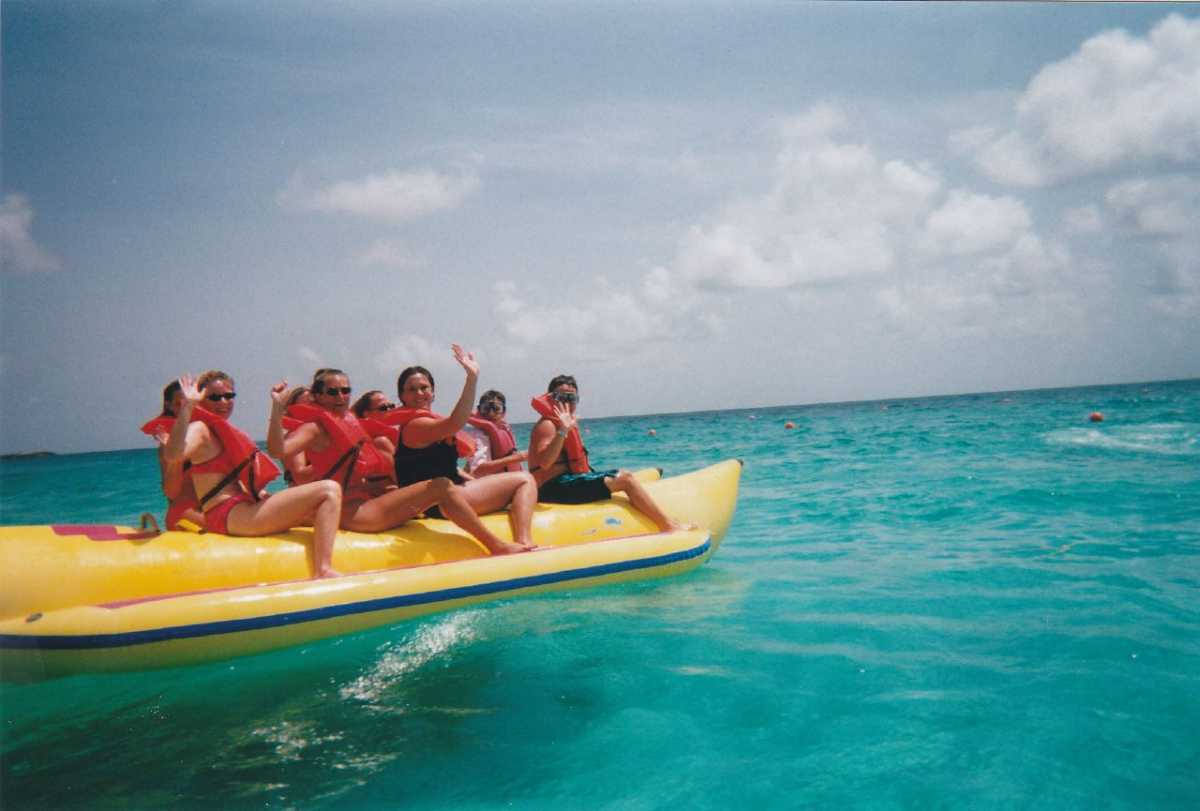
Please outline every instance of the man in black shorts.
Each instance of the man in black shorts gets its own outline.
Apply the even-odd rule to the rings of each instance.
[[[529,468],[539,486],[539,501],[546,503],[577,504],[608,499],[614,492],[625,492],[633,506],[645,515],[662,531],[680,530],[684,526],[667,516],[655,503],[640,482],[629,471],[617,470],[597,471],[591,468],[581,437],[576,412],[579,400],[578,385],[571,375],[558,375],[551,380],[545,395],[534,398],[532,405],[541,417],[532,430],[528,455]]]

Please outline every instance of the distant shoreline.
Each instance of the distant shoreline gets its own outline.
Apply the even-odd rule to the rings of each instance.
[[[43,450],[30,452],[0,454],[0,460],[52,457],[58,455],[53,452]]]

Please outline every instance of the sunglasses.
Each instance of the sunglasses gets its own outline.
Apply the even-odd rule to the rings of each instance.
[[[577,403],[579,400],[578,394],[566,392],[568,393],[553,393],[552,396],[556,401],[567,404]]]
[[[373,406],[367,409],[373,411],[383,411],[385,412],[393,409],[397,407],[395,404],[390,403],[386,403],[379,406]]]
[[[344,395],[349,396],[353,389],[349,386],[345,386],[343,387],[332,387],[324,388],[321,393],[327,395],[333,396]]]
[[[223,399],[227,401],[233,401],[237,396],[236,392],[227,392],[222,394],[210,394],[206,396],[207,400],[215,403],[220,401]]]
[[[505,407],[496,402],[488,402],[479,407],[480,412],[503,412]]]

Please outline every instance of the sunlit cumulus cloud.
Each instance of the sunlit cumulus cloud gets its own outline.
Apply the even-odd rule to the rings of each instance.
[[[693,226],[683,239],[675,266],[684,279],[700,287],[779,288],[844,282],[859,277],[885,273],[896,266],[899,236],[920,227],[923,218],[942,181],[926,167],[879,159],[868,146],[837,139],[846,122],[837,110],[825,105],[782,126],[785,145],[776,162],[774,186],[761,197],[735,201],[709,224]]]
[[[62,269],[60,260],[38,245],[32,235],[32,225],[34,218],[34,211],[29,201],[24,195],[13,193],[6,196],[0,207],[0,268],[7,272],[24,273],[53,272]]]
[[[1129,180],[1115,184],[1106,192],[1105,203],[1123,235],[1133,238],[1134,244],[1146,247],[1149,259],[1143,284],[1151,293],[1153,306],[1170,315],[1189,318],[1200,316],[1200,232],[1196,229],[1200,220],[1200,180],[1183,175],[1162,178]]]
[[[1046,66],[1032,79],[1015,105],[1016,125],[1012,129],[981,127],[955,133],[950,142],[960,151],[972,155],[980,168],[995,181],[1018,186],[1042,186],[1070,177],[1109,170],[1124,164],[1156,161],[1185,162],[1200,159],[1200,20],[1171,15],[1154,27],[1144,39],[1122,30],[1109,31],[1090,38],[1069,58]]]
[[[567,296],[553,295],[551,302],[541,304],[542,292],[534,287],[524,291],[515,283],[505,280],[494,285],[494,310],[509,340],[510,354],[521,355],[526,348],[553,345],[554,351],[569,359],[603,361],[619,357],[622,352],[636,352],[676,339],[719,332],[725,323],[717,314],[705,309],[700,296],[663,267],[653,267],[634,284],[623,285],[603,277],[588,283],[589,287]],[[572,329],[564,330],[563,324],[570,324]]]
[[[344,214],[389,221],[403,221],[417,218],[439,211],[455,208],[478,189],[480,182],[475,173],[445,174],[429,169],[408,172],[394,171],[370,175],[360,179],[336,182],[321,188],[310,188],[301,178],[295,178],[277,197],[281,205],[326,213]]]
[[[411,334],[394,337],[374,359],[374,365],[379,372],[392,375],[409,366],[418,365],[427,366],[434,374],[436,380],[440,373],[448,371],[453,363],[451,358],[449,345],[440,346],[423,337]]]
[[[836,110],[824,105],[789,123],[781,130],[784,139],[771,188],[758,197],[739,200],[685,234],[672,267],[680,279],[700,289],[804,289],[809,300],[852,295],[860,302],[875,301],[880,319],[892,328],[914,331],[937,328],[978,330],[997,326],[1042,332],[1060,325],[1050,310],[1068,302],[1071,258],[1067,248],[1038,234],[1027,205],[1016,197],[990,195],[964,188],[947,188],[933,166],[880,157],[873,147],[849,137],[847,124]]]

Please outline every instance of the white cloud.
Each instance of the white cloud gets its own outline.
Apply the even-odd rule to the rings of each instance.
[[[1105,203],[1125,233],[1136,239],[1130,241],[1147,252],[1143,283],[1151,295],[1151,304],[1159,311],[1175,317],[1186,318],[1200,317],[1200,234],[1196,225],[1200,220],[1200,181],[1190,177],[1173,176],[1164,178],[1131,180],[1112,185],[1105,196]]]
[[[305,346],[300,346],[297,350],[297,354],[299,358],[309,364],[320,367],[323,363],[321,356],[316,351],[309,347]]]
[[[1102,231],[1104,226],[1103,218],[1098,207],[1094,203],[1081,206],[1070,208],[1063,212],[1061,220],[1064,231],[1069,234],[1082,235],[1096,234]]]
[[[303,180],[297,178],[277,196],[280,204],[318,212],[346,214],[381,220],[399,221],[412,219],[458,206],[478,189],[480,182],[477,174],[466,172],[456,175],[445,174],[429,169],[408,172],[392,171],[353,180],[336,182],[321,188],[308,188]]]
[[[553,301],[543,304],[535,303],[518,295],[518,285],[509,281],[496,283],[494,308],[507,338],[510,355],[521,356],[526,348],[551,345],[556,356],[571,360],[609,360],[624,353],[636,353],[675,339],[711,333],[720,330],[723,321],[718,314],[706,310],[701,296],[664,267],[653,267],[638,282],[625,285],[601,278],[591,282],[587,290],[553,291]],[[529,298],[539,298],[539,290],[529,290]]]
[[[38,245],[31,233],[34,212],[28,198],[21,194],[12,193],[7,195],[0,207],[0,268],[7,272],[26,273],[51,272],[61,270],[61,261]]]
[[[1019,237],[1030,229],[1032,220],[1024,204],[1012,197],[993,197],[955,189],[939,208],[930,213],[926,223],[926,235],[932,249],[954,255],[975,254],[1013,244]]]
[[[382,267],[394,269],[419,269],[427,266],[428,262],[425,258],[414,253],[401,241],[389,239],[380,239],[375,241],[357,256],[355,261],[358,265],[366,267]]]
[[[846,119],[832,108],[823,106],[778,128],[785,138],[769,188],[760,196],[741,199],[684,233],[669,278],[702,290],[804,289],[806,294],[792,301],[814,311],[833,308],[865,320],[864,303],[877,307],[876,315],[894,330],[976,332],[1011,330],[1045,332],[1070,328],[1072,318],[1057,311],[1069,309],[1075,297],[1069,282],[1073,260],[1066,246],[1038,235],[1029,206],[1014,196],[992,196],[966,188],[944,189],[940,172],[930,165],[881,157],[872,146],[852,140]]]
[[[411,365],[424,365],[436,374],[437,368],[446,366],[438,360],[444,355],[449,356],[449,347],[438,347],[426,338],[412,334],[396,336],[374,359],[375,366],[379,372],[394,374]]]
[[[837,283],[887,272],[895,267],[899,236],[918,224],[942,182],[929,168],[898,161],[880,161],[868,146],[837,141],[830,134],[843,126],[840,115],[824,106],[809,116],[794,119],[782,130],[788,139],[777,160],[773,188],[762,197],[742,200],[727,207],[710,225],[692,227],[682,240],[676,266],[683,279],[703,287],[776,288]]]
[[[1195,232],[1200,224],[1200,181],[1181,176],[1159,179],[1139,179],[1126,181],[1113,185],[1105,195],[1105,202],[1129,232],[1136,236],[1147,237],[1180,237]]]
[[[1030,82],[1015,105],[1016,127],[1000,133],[980,126],[951,136],[952,147],[973,154],[979,167],[993,180],[1017,186],[1043,186],[1065,178],[1109,170],[1126,163],[1152,161],[1192,161],[1200,158],[1200,20],[1173,14],[1157,24],[1144,39],[1119,29],[1102,33],[1088,40],[1072,56],[1043,68]]]

